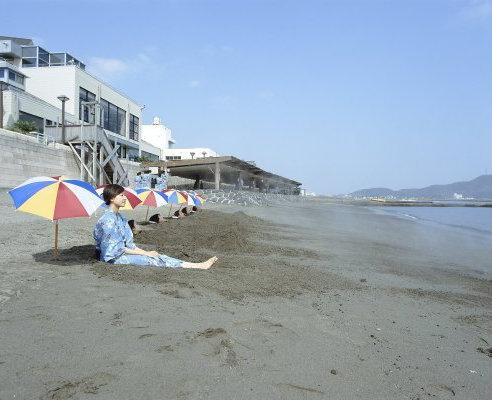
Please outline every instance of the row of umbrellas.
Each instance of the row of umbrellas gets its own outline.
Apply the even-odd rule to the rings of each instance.
[[[88,217],[104,204],[102,198],[103,186],[96,189],[90,184],[84,181],[69,179],[63,176],[47,177],[43,176],[31,178],[9,191],[15,208],[20,211],[26,212],[46,218],[55,222],[54,255],[58,256],[58,221],[62,219],[80,217]],[[127,198],[127,202],[123,210],[131,210],[142,205],[147,205],[147,214],[150,206],[156,208],[166,205],[183,205],[200,206],[205,202],[204,198],[193,193],[171,189],[162,191],[151,189],[137,189],[125,188],[124,192]]]

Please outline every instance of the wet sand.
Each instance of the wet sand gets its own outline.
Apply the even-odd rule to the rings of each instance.
[[[135,240],[144,247],[189,261],[198,261],[216,254],[220,261],[209,271],[173,270],[108,265],[94,260],[90,232],[97,218],[62,221],[60,228],[62,252],[58,262],[51,258],[52,225],[47,221],[13,211],[4,192],[0,196],[0,239],[5,256],[0,268],[0,399],[162,399],[412,399],[441,398],[482,399],[490,397],[492,329],[491,252],[489,236],[465,234],[458,230],[424,226],[389,216],[377,215],[364,208],[313,201],[264,207],[209,206],[204,210],[185,219],[146,226]],[[145,210],[135,210],[137,221],[145,215]]]

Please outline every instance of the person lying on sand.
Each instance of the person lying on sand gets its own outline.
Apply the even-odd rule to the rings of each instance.
[[[147,251],[139,248],[134,244],[132,231],[125,218],[118,210],[125,205],[127,200],[122,186],[114,184],[110,184],[105,187],[103,193],[103,199],[109,207],[95,225],[93,235],[96,242],[96,251],[99,251],[101,261],[116,264],[131,264],[143,266],[208,269],[217,261],[217,257],[213,257],[202,263],[193,263],[187,262],[160,254],[155,251]]]

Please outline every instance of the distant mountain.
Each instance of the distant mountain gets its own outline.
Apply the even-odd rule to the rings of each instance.
[[[406,199],[410,198],[415,199],[438,200],[467,199],[472,199],[488,200],[492,199],[492,175],[482,175],[470,181],[461,182],[457,182],[445,185],[432,185],[424,188],[416,189],[411,189],[393,190],[385,188],[378,188],[364,189],[353,192],[348,196],[356,198],[360,198],[381,197],[395,199]]]

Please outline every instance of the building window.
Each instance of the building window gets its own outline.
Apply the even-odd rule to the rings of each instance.
[[[35,67],[37,66],[36,61],[38,59],[34,58],[23,58],[22,61],[22,67],[26,68]]]
[[[166,160],[170,161],[177,160],[181,160],[181,156],[166,156]]]
[[[39,47],[38,48],[38,67],[45,67],[49,66],[49,52]]]
[[[133,148],[128,148],[128,159],[131,161],[138,161],[139,155],[139,153],[137,149]]]
[[[37,46],[23,46],[22,49],[22,57],[25,58],[23,57],[37,58]]]
[[[0,78],[3,78],[4,77],[4,73],[5,69],[1,68],[0,69]]]
[[[126,136],[126,111],[107,101],[108,100],[101,99],[101,106],[103,111],[101,117],[101,124],[103,128],[123,136]]]
[[[96,100],[96,95],[81,87],[79,89],[79,119],[91,124],[95,124],[95,106],[83,106],[82,102],[90,102]]]
[[[151,161],[159,161],[159,156],[142,150],[141,153],[141,158],[144,159]]]
[[[130,113],[129,130],[129,138],[133,140],[138,141],[139,139],[139,118],[131,114]]]
[[[65,65],[65,53],[51,53],[49,56],[49,62],[50,66],[61,66]]]
[[[19,121],[27,121],[32,122],[36,125],[38,133],[39,132],[44,132],[44,122],[43,118],[21,111],[19,111]]]

